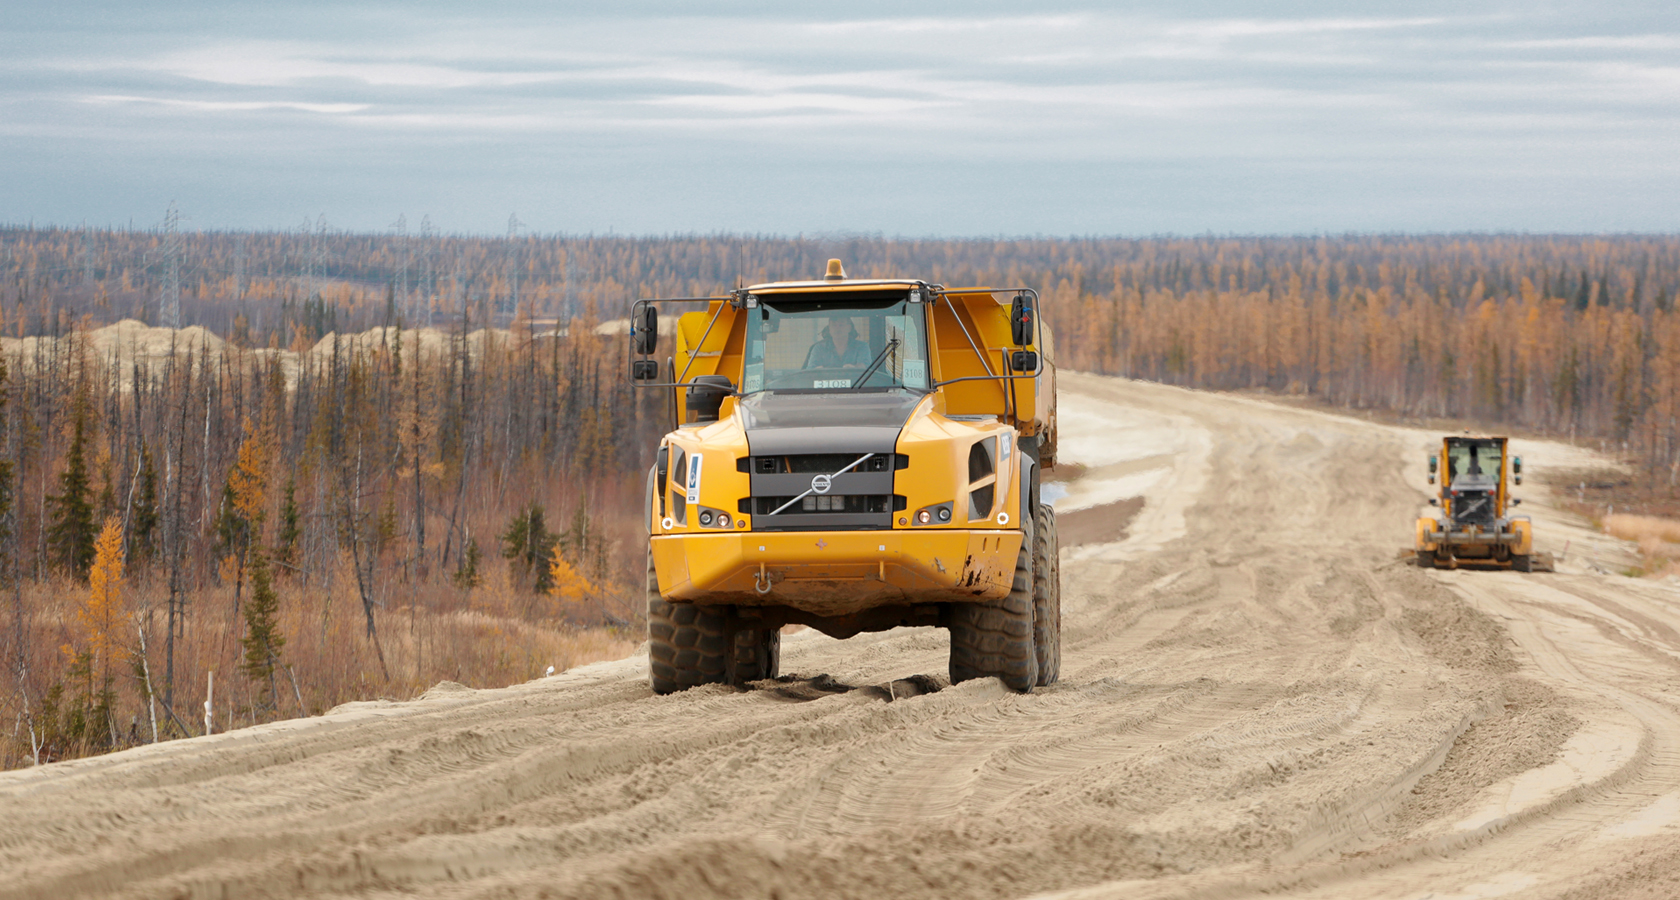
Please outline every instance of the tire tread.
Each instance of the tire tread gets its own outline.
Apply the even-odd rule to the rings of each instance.
[[[1011,590],[1005,597],[983,603],[959,603],[951,605],[948,623],[951,641],[949,675],[952,684],[983,677],[997,677],[1010,689],[1020,693],[1030,693],[1038,681],[1038,659],[1034,637],[1034,528],[1025,522],[1024,539],[1016,561]]]

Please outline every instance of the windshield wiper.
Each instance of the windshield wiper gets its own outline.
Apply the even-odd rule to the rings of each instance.
[[[851,386],[849,390],[858,390],[882,363],[890,351],[895,349],[899,344],[899,339],[895,337],[889,339],[887,343],[861,375]]]

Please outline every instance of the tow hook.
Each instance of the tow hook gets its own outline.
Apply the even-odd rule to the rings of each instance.
[[[764,563],[761,562],[759,572],[755,574],[755,589],[759,595],[769,594],[773,586],[771,581],[768,576]]]

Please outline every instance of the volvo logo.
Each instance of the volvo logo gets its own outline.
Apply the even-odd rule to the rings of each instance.
[[[832,476],[827,474],[819,474],[812,479],[811,486],[811,490],[818,494],[825,494],[832,488]]]

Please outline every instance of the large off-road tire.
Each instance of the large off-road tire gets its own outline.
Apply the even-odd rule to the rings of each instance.
[[[734,625],[732,649],[728,678],[729,684],[740,686],[750,682],[776,678],[779,674],[780,629],[748,619],[737,619]]]
[[[659,591],[651,550],[648,555],[647,596],[650,682],[655,694],[669,694],[702,684],[721,683],[728,679],[731,643],[726,610],[664,600]]]
[[[996,676],[1011,690],[1023,693],[1031,692],[1037,683],[1038,663],[1034,637],[1034,580],[1033,576],[1034,532],[1031,522],[1025,522],[1022,546],[1017,558],[1011,590],[1006,597],[994,601],[951,604],[948,621],[951,640],[949,673],[952,684],[976,678]]]
[[[1034,593],[1034,641],[1037,660],[1037,686],[1054,685],[1059,678],[1061,643],[1061,625],[1059,563],[1059,546],[1054,510],[1047,504],[1040,504],[1034,523],[1035,555],[1033,573]]]

